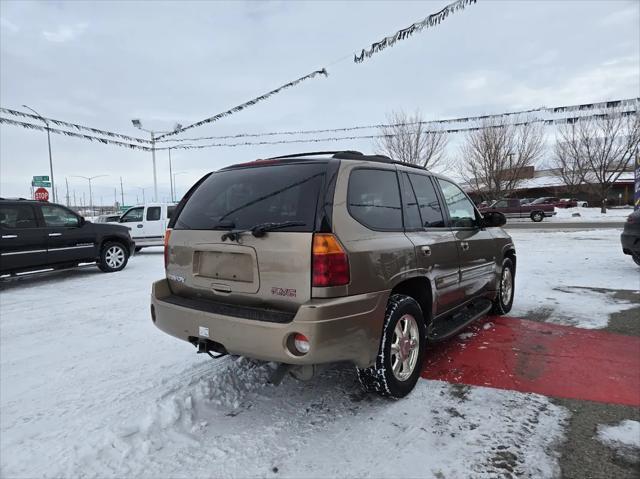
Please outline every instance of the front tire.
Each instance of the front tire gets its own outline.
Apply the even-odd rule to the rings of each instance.
[[[384,396],[389,396],[395,398],[402,398],[412,391],[419,378],[421,370],[426,347],[426,334],[423,314],[420,306],[412,297],[394,293],[390,298],[386,310],[380,349],[374,365],[363,369],[357,368],[357,374],[362,387],[366,392],[376,392]]]
[[[100,257],[98,264],[99,269],[104,272],[115,272],[124,269],[128,261],[129,256],[127,248],[122,243],[116,242],[107,242],[102,246]]]
[[[508,313],[511,309],[513,304],[515,288],[515,272],[512,260],[510,258],[506,258],[503,263],[502,271],[501,273],[497,296],[493,303],[491,314],[496,315],[503,315]]]
[[[536,212],[532,212],[530,216],[531,220],[535,222],[539,222],[543,221],[544,217],[544,213],[537,211]]]

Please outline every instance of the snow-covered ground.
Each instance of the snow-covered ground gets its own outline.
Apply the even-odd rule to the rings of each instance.
[[[623,208],[608,208],[606,213],[602,213],[599,207],[577,207],[573,208],[555,208],[556,214],[554,217],[545,219],[555,222],[590,222],[594,221],[601,222],[608,222],[606,221],[619,222],[624,221],[633,211],[633,207]]]
[[[632,420],[625,420],[615,425],[602,425],[598,426],[597,436],[599,440],[616,451],[621,456],[633,462],[640,462],[640,422]]]
[[[557,451],[568,413],[542,396],[487,388],[458,386],[421,379],[415,391],[401,402],[361,394],[351,367],[334,367],[312,382],[300,383],[288,377],[278,388],[265,384],[272,366],[244,359],[226,358],[217,361],[195,354],[194,347],[157,331],[149,317],[150,282],[163,275],[161,251],[150,249],[134,257],[124,271],[107,275],[94,268],[24,279],[3,285],[0,296],[0,476],[5,477],[366,477],[499,477],[508,472],[517,477],[556,477],[558,473]],[[550,319],[599,326],[608,311],[629,306],[576,286],[638,288],[638,268],[620,253],[617,231],[566,233],[514,232],[518,253],[518,284],[514,315],[545,305],[554,308]]]
[[[575,207],[573,208],[555,208],[556,215],[552,217],[548,217],[543,220],[544,222],[559,223],[572,223],[595,222],[624,222],[629,215],[633,212],[633,208],[629,207],[617,208],[608,208],[606,214],[601,213],[600,207]],[[529,223],[532,221],[528,218],[509,218],[508,223]]]
[[[532,315],[550,322],[586,328],[606,328],[611,313],[638,305],[615,297],[611,290],[627,290],[640,292],[640,268],[626,255],[622,253],[619,237],[622,230],[612,229],[562,232],[535,230],[509,230],[510,234],[514,240],[517,252],[516,294],[511,315],[520,317]]]

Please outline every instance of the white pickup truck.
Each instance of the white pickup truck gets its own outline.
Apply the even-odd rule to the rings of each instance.
[[[169,221],[177,205],[166,203],[150,203],[148,204],[135,206],[130,208],[123,213],[118,223],[127,226],[130,230],[130,234],[135,244],[135,251],[138,252],[144,247],[153,246],[163,246],[165,233]]]

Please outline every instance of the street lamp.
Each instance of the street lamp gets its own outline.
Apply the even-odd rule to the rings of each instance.
[[[156,148],[155,145],[156,135],[174,132],[180,130],[183,126],[177,122],[173,131],[161,131],[149,130],[142,127],[142,122],[138,119],[131,119],[133,126],[137,128],[150,134],[151,138],[151,145],[152,155],[153,169],[154,191],[154,202],[157,202],[158,195],[157,176],[156,165],[155,152]]]
[[[186,171],[183,171],[179,172],[173,173],[172,177],[173,181],[173,190],[177,197],[177,189],[175,185],[175,177],[178,175],[187,173]],[[175,201],[173,194],[172,196],[172,202]]]
[[[47,133],[48,147],[49,158],[50,170],[51,186],[53,198],[53,202],[55,203],[57,202],[57,198],[54,180],[53,172],[52,157],[50,137],[50,133],[49,124],[47,120],[35,110],[30,107],[26,105],[22,105],[23,107],[28,109],[37,115],[45,124]]]
[[[145,194],[145,190],[150,188],[148,187],[135,187],[140,190],[141,190],[142,194],[143,200],[142,204],[144,205],[146,203]],[[138,201],[135,202],[138,203]]]
[[[175,146],[171,146],[167,148],[168,152],[169,163],[170,177],[171,201],[175,201],[174,197],[175,189],[175,181],[174,176],[172,172],[171,150],[176,148]],[[189,147],[192,145],[186,144],[187,145],[184,144],[180,146],[183,147]]]
[[[92,215],[93,213],[92,191],[91,182],[92,180],[101,177],[105,177],[110,175],[98,175],[90,177],[83,176],[79,175],[72,175],[71,177],[81,178],[84,179],[88,180],[89,184],[89,207]]]

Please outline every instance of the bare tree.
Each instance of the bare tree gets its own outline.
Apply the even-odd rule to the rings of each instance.
[[[485,199],[497,199],[511,194],[524,179],[524,172],[526,168],[533,165],[542,155],[544,143],[542,125],[524,122],[509,123],[504,120],[484,121],[479,129],[469,131],[461,150],[462,154],[461,174],[466,182]]]
[[[561,136],[567,144],[566,149],[574,156],[582,175],[585,186],[601,199],[601,213],[606,213],[606,207],[608,193],[621,174],[630,164],[640,145],[640,115],[636,112],[624,112],[617,110],[610,110],[598,117],[581,120],[565,127],[561,131]]]
[[[413,115],[409,115],[403,111],[396,111],[387,116],[388,125],[380,129],[380,137],[375,140],[376,150],[380,153],[402,162],[419,165],[428,168],[432,168],[443,161],[448,140],[446,132],[433,130],[424,125],[420,112],[416,111]]]
[[[569,196],[574,197],[583,188],[585,173],[579,152],[579,143],[575,123],[559,129],[556,136],[556,141],[551,159],[550,165],[553,170],[553,174],[559,178],[565,186]]]

